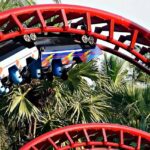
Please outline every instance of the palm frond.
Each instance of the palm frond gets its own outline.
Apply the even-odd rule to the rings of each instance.
[[[23,94],[20,88],[17,89],[14,89],[14,91],[11,98],[9,100],[10,102],[6,111],[6,114],[8,114],[8,118],[9,117],[11,121],[10,122],[14,119],[18,122],[22,121],[27,120],[30,122],[32,118],[32,117],[38,119],[39,119],[39,116],[40,112],[37,107],[30,102],[26,97],[26,95],[29,91],[31,89],[29,89],[24,93]]]

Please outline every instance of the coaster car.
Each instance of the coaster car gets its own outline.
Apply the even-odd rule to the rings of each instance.
[[[41,51],[41,67],[44,68],[52,67],[52,72],[54,76],[61,77],[67,73],[68,72],[64,70],[68,70],[66,66],[71,66],[75,64],[76,63],[81,63],[81,62],[85,63],[90,61],[95,58],[99,57],[102,53],[100,49],[95,45],[94,40],[92,37],[85,37],[85,35],[79,38],[78,37],[68,36],[62,36],[58,35],[60,36],[44,37],[42,37],[38,38],[38,40],[36,44],[37,46]]]
[[[6,78],[12,82],[14,84],[20,84],[24,80],[22,76],[22,70],[28,65],[27,63],[27,59],[29,58],[33,58],[31,59],[37,60],[39,56],[39,52],[36,46],[30,48],[25,46],[19,41],[11,40],[10,40],[0,43],[0,89],[0,93],[4,93],[10,90],[7,90],[9,89],[4,87],[6,86],[4,82],[1,82],[2,81]]]
[[[9,77],[11,81],[15,84],[20,84],[23,80],[22,76],[21,76],[19,71],[17,67],[16,66],[12,66],[14,67],[9,68]]]
[[[32,34],[6,41],[0,43],[0,94],[8,93],[9,89],[5,81],[9,81],[13,84],[20,84],[25,82],[30,83],[32,77],[38,79],[43,78],[52,80],[54,76],[60,77],[65,80],[67,79],[67,72],[74,64],[83,62],[84,63],[88,62],[93,59],[99,57],[102,53],[100,49],[96,46],[94,37],[89,36],[85,35],[81,36],[72,35],[58,34],[43,35],[42,34],[38,35]]]

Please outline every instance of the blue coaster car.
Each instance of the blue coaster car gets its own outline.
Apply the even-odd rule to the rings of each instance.
[[[46,35],[42,34],[37,35],[37,39],[32,36],[30,37],[31,39],[29,43],[28,39],[29,35],[24,37],[25,41],[20,37],[16,38],[6,41],[0,43],[0,50],[1,48],[0,55],[0,94],[3,94],[9,92],[9,89],[5,87],[10,87],[11,85],[6,82],[5,79],[9,80],[11,84],[29,83],[30,83],[32,77],[33,78],[40,79],[41,77],[52,81],[54,75],[55,76],[60,77],[65,80],[67,77],[67,72],[75,63],[79,63],[83,62],[84,63],[88,62],[93,59],[99,57],[102,53],[98,46],[96,46],[94,38],[90,36],[86,35],[81,36],[77,35],[51,33]]]
[[[42,34],[38,35],[37,36],[36,40],[33,45],[34,45],[38,48],[39,52],[39,59],[34,60],[34,58],[31,63],[28,63],[28,66],[30,74],[32,78],[39,78],[46,75],[43,71],[51,67],[52,73],[55,76],[61,77],[66,74],[67,67],[76,63],[82,62],[86,63],[93,59],[98,57],[102,53],[100,49],[95,45],[95,40],[92,36],[84,35],[81,36],[77,35],[59,34],[53,33],[51,34],[47,34],[46,36]]]
[[[83,62],[85,63],[90,61],[95,58],[100,57],[98,56],[102,53],[100,49],[96,46],[93,48],[83,48],[79,46],[81,45],[66,45],[68,46],[58,47],[53,48],[55,47],[49,48],[51,47],[45,47],[45,52],[44,50],[41,54],[41,59],[42,67],[48,67],[52,66],[52,71],[54,76],[62,77],[63,71],[64,66],[74,64],[79,62]]]
[[[60,77],[64,74],[66,69],[69,65],[72,66],[73,64],[81,62],[85,63],[90,61],[95,58],[99,57],[102,53],[98,46],[96,46],[95,41],[96,40],[92,37],[88,37],[87,35],[80,36],[70,35],[52,34],[47,37],[38,37],[37,40],[38,41],[34,44],[41,50],[41,65],[42,69],[44,68],[48,68],[52,67],[52,72],[54,76]]]
[[[29,71],[31,75],[32,79],[33,78],[39,79],[41,76],[41,60],[39,59],[35,60],[34,58],[33,61],[28,65]]]
[[[14,67],[9,68],[9,77],[11,81],[13,81],[14,84],[20,84],[23,80],[22,76],[21,76],[17,67],[16,66],[12,66]]]
[[[8,88],[4,88],[6,87],[10,87],[12,85],[7,83],[5,79],[9,79],[7,80],[12,82],[9,82],[13,84],[18,84],[22,83],[22,81],[26,82],[26,77],[28,76],[25,76],[24,69],[26,72],[27,65],[30,65],[31,76],[37,78],[39,78],[41,69],[41,65],[40,58],[39,61],[36,61],[39,57],[39,51],[36,46],[32,43],[28,44],[25,44],[20,38],[18,39],[13,39],[6,41],[0,43],[0,50],[1,48],[0,55],[0,81],[2,81],[1,84],[5,85],[3,86],[0,85],[0,93],[6,93],[10,90]],[[29,59],[30,58],[34,60],[34,61],[31,65],[27,63],[27,59]],[[22,76],[23,74],[23,78]]]
[[[53,60],[52,65],[52,71],[54,76],[61,77],[63,73],[62,67],[62,63],[60,59],[55,59],[57,60]]]

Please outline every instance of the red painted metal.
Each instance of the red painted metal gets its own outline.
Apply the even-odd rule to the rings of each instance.
[[[82,35],[85,34],[90,35],[100,40],[105,41],[114,45],[114,48],[110,47],[106,48],[106,44],[100,42],[100,46],[102,47],[104,51],[108,51],[124,58],[128,61],[132,62],[139,67],[144,71],[150,75],[150,31],[136,24],[129,20],[117,15],[111,13],[96,9],[86,7],[71,5],[61,4],[57,5],[53,5],[40,5],[30,6],[8,10],[0,13],[0,27],[4,29],[0,33],[0,41],[8,40],[9,39],[26,34],[34,33],[49,32],[58,32],[72,34],[78,34]],[[137,51],[134,46],[140,43],[143,51]],[[79,27],[85,24],[85,30]],[[120,33],[119,37],[115,38],[116,33]],[[107,35],[103,34],[105,30],[108,34]],[[129,54],[124,53],[123,49],[129,53]],[[125,32],[128,35],[124,35]],[[95,28],[95,30],[92,29]],[[128,41],[128,43],[125,42]]]
[[[68,126],[61,128],[56,129],[46,133],[34,139],[28,143],[23,146],[20,150],[45,150],[49,148],[53,148],[56,150],[66,150],[74,148],[79,149],[86,149],[91,150],[89,149],[95,150],[102,149],[117,150],[118,148],[128,150],[139,150],[143,148],[144,149],[150,149],[150,134],[140,130],[125,126],[123,126],[116,124],[90,123],[92,124],[80,124]]]

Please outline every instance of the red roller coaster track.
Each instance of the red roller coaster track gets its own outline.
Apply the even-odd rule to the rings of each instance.
[[[112,124],[104,124],[94,123],[92,124],[85,124],[73,125],[57,129],[54,130],[46,133],[36,138],[22,147],[20,150],[45,150],[54,148],[56,150],[68,150],[73,148],[78,150],[83,149],[90,150],[88,149],[97,150],[117,150],[121,149],[128,150],[142,150],[140,149],[146,150],[150,149],[150,134],[147,133],[143,131],[135,129],[130,127]]]
[[[20,36],[31,33],[54,32],[85,35],[84,34],[92,36],[97,40],[101,40],[98,45],[102,50],[109,52],[123,58],[137,66],[150,75],[150,32],[142,27],[120,16],[116,15],[100,10],[85,7],[69,5],[63,5],[40,5],[18,8],[6,11],[0,13],[0,28],[3,30],[0,30],[0,42]],[[44,150],[50,148],[54,148],[55,150],[80,149],[107,149],[111,150],[122,149],[131,150],[150,149],[150,134],[139,130],[124,126],[109,124],[83,124],[79,125],[74,125],[54,130],[44,134],[23,146],[20,150]],[[135,48],[137,45],[141,46],[140,51]]]
[[[103,44],[99,44],[99,47],[103,50],[119,56],[134,64],[140,68],[147,73],[150,74],[150,60],[149,56],[150,52],[150,32],[142,27],[136,24],[131,21],[121,17],[121,16],[116,15],[100,10],[85,7],[70,5],[65,5],[62,4],[58,5],[40,5],[24,7],[10,10],[0,13],[0,26],[3,30],[0,31],[0,41],[3,41],[9,39],[26,34],[32,33],[51,32],[58,32],[62,33],[63,32],[71,34],[78,34],[82,35],[85,34],[90,35],[97,39],[101,40],[106,42]],[[141,44],[141,50],[139,51],[134,47],[138,44]],[[106,43],[111,43],[111,47],[108,47]],[[81,28],[81,24],[85,26],[85,28]],[[119,37],[115,37],[119,34]]]

